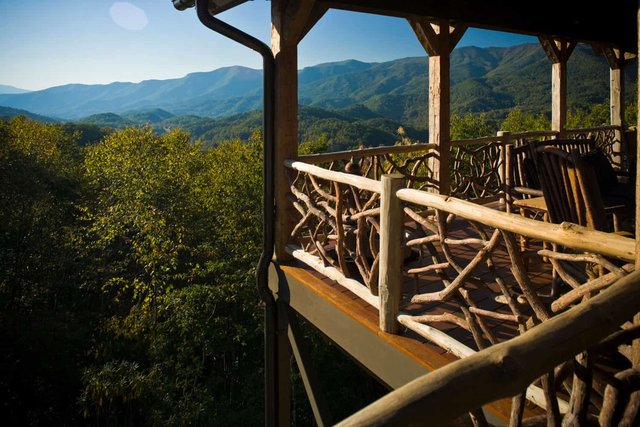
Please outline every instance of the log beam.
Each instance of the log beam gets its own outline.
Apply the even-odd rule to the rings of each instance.
[[[539,36],[539,40],[547,56],[552,63],[552,130],[559,132],[559,137],[562,137],[566,125],[567,103],[567,62],[576,45],[576,41],[570,41],[562,39],[556,39],[546,36]]]
[[[317,4],[315,0],[272,0],[272,15],[271,43],[275,61],[275,109],[274,114],[275,126],[275,203],[276,207],[275,254],[277,259],[282,260],[291,259],[285,250],[290,234],[293,229],[296,215],[287,197],[288,181],[284,165],[285,160],[297,158],[298,145],[298,43],[322,16],[327,9]]]
[[[439,158],[435,157],[431,163],[434,178],[439,184],[439,194],[450,194],[450,176],[449,172],[450,154],[450,54],[464,34],[468,26],[462,25],[451,26],[448,20],[430,21],[426,19],[407,19],[421,44],[429,56],[429,142],[438,145]]]
[[[621,164],[622,136],[624,127],[625,105],[625,101],[624,97],[625,89],[624,70],[626,65],[630,62],[623,51],[609,47],[603,47],[602,51],[610,67],[610,125],[620,126],[621,129],[616,130],[616,141],[613,147],[614,158],[612,159],[615,164]]]
[[[636,179],[635,183],[636,187],[635,199],[635,222],[636,230],[640,230],[640,170],[638,170],[637,165],[640,158],[640,150],[636,150]],[[640,338],[632,342],[632,364],[634,368],[640,366]],[[636,266],[640,265],[640,233],[636,232],[635,258]],[[635,325],[640,325],[640,313],[635,315],[634,320]],[[637,135],[635,143],[640,146],[640,133],[636,132]],[[637,18],[639,24],[640,22],[640,4],[637,10]],[[638,86],[637,99],[635,101],[640,102],[640,86]],[[640,61],[638,61],[638,67],[637,72],[640,77]],[[638,35],[638,45],[640,48],[640,32]],[[637,124],[640,128],[640,116],[639,114]],[[635,399],[639,398],[636,394]]]
[[[400,202],[395,193],[404,186],[404,177],[399,174],[384,174],[382,178],[381,210],[380,219],[380,264],[379,280],[380,310],[379,323],[382,331],[397,334],[400,330],[400,325],[397,320],[402,297],[403,276],[402,271],[403,256],[402,258],[403,222],[404,213]]]
[[[552,371],[555,366],[596,344],[615,330],[640,309],[640,299],[637,289],[640,279],[640,273],[636,272],[619,280],[610,288],[585,303],[557,316],[517,337],[450,364],[413,381],[405,386],[392,392],[338,424],[338,426],[399,426],[422,425],[427,418],[431,425],[447,425],[450,421],[470,408],[474,408],[502,397],[512,396],[520,392],[544,372]]]

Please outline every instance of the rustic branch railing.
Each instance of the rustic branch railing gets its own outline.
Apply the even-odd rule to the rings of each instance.
[[[465,358],[526,333],[566,311],[574,310],[634,271],[635,242],[625,237],[591,230],[569,223],[553,224],[536,221],[455,198],[419,190],[432,188],[434,183],[418,173],[430,175],[429,160],[438,154],[432,144],[417,147],[399,146],[300,157],[328,168],[297,161],[286,161],[291,187],[291,201],[301,216],[291,235],[288,250],[294,257],[341,284],[380,311],[380,329],[395,334],[405,327],[461,358]],[[549,417],[557,421],[568,412],[583,416],[604,413],[605,389],[616,382],[611,373],[631,369],[629,341],[640,335],[639,330],[618,328],[616,344],[606,348],[606,352],[583,357],[548,371],[536,383],[520,389],[522,393],[514,399],[514,417],[519,426],[525,398],[546,409]],[[502,197],[506,144],[525,144],[527,139],[541,139],[553,136],[554,132],[535,132],[454,142],[452,191],[476,199]],[[519,235],[538,242],[533,251],[523,252],[516,243]],[[588,409],[575,409],[576,399],[581,399]],[[612,368],[609,359],[617,361]],[[586,130],[591,137],[595,130]]]
[[[589,365],[594,354],[603,353],[603,347],[610,347],[620,324],[632,318],[640,309],[640,293],[636,292],[640,284],[640,272],[636,272],[618,281],[608,290],[512,340],[492,347],[467,358],[455,362],[415,380],[403,387],[392,392],[337,425],[341,426],[448,425],[451,421],[469,410],[498,399],[519,394],[531,382],[576,356],[581,366]],[[574,390],[582,390],[574,400],[570,412],[564,416],[563,425],[585,425],[600,421],[600,425],[635,425],[631,405],[622,405],[615,414],[615,403],[625,403],[639,386],[637,370],[632,369],[615,382],[608,383],[597,421],[589,417],[587,405],[582,404],[594,392],[578,369],[572,385]],[[529,424],[547,425],[547,414],[535,420],[530,420]],[[512,419],[511,425],[521,425],[520,419]],[[618,402],[612,401],[612,396],[618,396]],[[625,382],[622,378],[635,378]]]
[[[566,137],[578,139],[591,139],[595,140],[596,146],[604,152],[612,163],[615,169],[627,171],[630,159],[626,155],[626,150],[623,149],[623,129],[619,126],[605,126],[599,127],[575,129],[567,130],[565,133]]]
[[[379,147],[331,153],[300,156],[299,161],[315,165],[320,165],[329,170],[344,172],[376,180],[380,180],[383,174],[397,173],[404,176],[408,187],[425,190],[438,188],[438,182],[434,180],[431,164],[431,159],[437,156],[436,144],[413,144],[411,145],[399,145],[388,147]]]

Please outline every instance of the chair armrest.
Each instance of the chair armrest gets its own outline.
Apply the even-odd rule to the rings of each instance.
[[[525,187],[514,187],[514,191],[518,192],[518,193],[532,196],[536,197],[540,197],[544,195],[543,194],[542,190]]]

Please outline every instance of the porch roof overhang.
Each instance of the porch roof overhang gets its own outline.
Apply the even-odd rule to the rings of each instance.
[[[410,18],[450,19],[453,23],[462,23],[472,27],[533,35],[544,35],[556,38],[566,38],[581,42],[607,45],[621,49],[627,52],[637,52],[637,2],[626,0],[616,0],[588,2],[572,0],[566,1],[548,0],[528,1],[494,0],[479,1],[473,0],[368,0],[364,1],[352,0],[320,0],[326,7]]]
[[[629,53],[637,53],[637,2],[626,0],[615,0],[586,2],[582,0],[559,1],[555,0],[539,0],[535,2],[504,0],[373,0],[317,0],[328,8],[340,9],[409,18],[444,19],[478,28],[532,35],[542,35],[617,48]],[[244,3],[248,0],[209,0],[211,12],[215,14]],[[195,0],[172,0],[176,8],[182,9],[194,6]]]

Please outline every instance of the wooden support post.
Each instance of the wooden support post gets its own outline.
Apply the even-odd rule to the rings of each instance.
[[[297,364],[314,417],[317,426],[322,427],[332,425],[332,424],[327,404],[320,386],[316,372],[311,365],[311,358],[308,352],[305,344],[303,335],[298,324],[294,310],[289,308],[288,317],[288,335],[291,348]]]
[[[275,197],[276,213],[275,254],[278,260],[290,259],[290,255],[286,252],[285,248],[297,216],[292,204],[288,199],[289,185],[283,161],[296,158],[298,151],[298,43],[324,14],[327,7],[317,5],[315,0],[272,0],[272,19],[271,42],[275,60],[275,165]]]
[[[610,69],[610,124],[621,127],[615,131],[616,140],[613,146],[613,151],[612,162],[616,165],[622,165],[622,142],[624,126],[625,106],[624,94],[625,90],[624,69],[628,62],[623,51],[609,47],[604,47],[602,50],[609,65]]]
[[[635,260],[636,266],[640,266],[640,232],[637,231],[640,230],[640,170],[637,166],[640,161],[640,150],[636,150],[636,191],[635,195],[636,199],[635,204],[636,205],[635,212],[636,245],[636,258]],[[640,339],[633,341],[632,362],[633,367],[637,367],[640,366]],[[636,325],[640,325],[640,312],[634,316],[634,321]],[[637,135],[635,143],[640,147],[640,132],[637,132]],[[640,86],[638,86],[637,100],[640,104]],[[637,18],[640,25],[640,6],[639,4]],[[638,61],[638,76],[640,76],[640,61]],[[640,116],[639,114],[637,124],[640,129]],[[640,48],[640,32],[638,35],[638,45]]]
[[[278,322],[277,327],[276,345],[277,371],[275,377],[275,388],[277,395],[275,402],[276,406],[273,410],[272,419],[265,420],[265,424],[269,426],[286,426],[291,425],[291,400],[292,396],[291,389],[291,357],[292,353],[288,337],[288,319],[287,315],[288,305],[284,300],[278,300],[276,306]]]
[[[503,190],[501,197],[500,203],[506,206],[508,212],[510,211],[508,204],[510,201],[510,195],[509,193],[511,177],[506,174],[511,170],[509,163],[510,150],[507,150],[507,146],[510,142],[510,131],[498,131],[497,136],[500,140],[500,164],[498,173]]]
[[[439,183],[439,194],[450,194],[450,188],[450,53],[464,34],[467,27],[462,25],[450,26],[448,20],[431,21],[424,19],[409,19],[409,23],[413,29],[417,37],[429,56],[429,142],[437,144],[440,158],[433,158],[431,165],[435,180]]]
[[[382,185],[380,223],[379,284],[380,307],[379,314],[380,327],[384,332],[393,333],[399,333],[400,327],[397,318],[402,297],[403,281],[402,269],[403,255],[402,244],[404,231],[403,222],[404,215],[400,201],[397,197],[396,192],[404,187],[404,177],[399,174],[384,174],[382,178]]]
[[[561,138],[564,134],[566,124],[567,104],[567,62],[576,45],[576,42],[559,39],[555,39],[545,36],[540,36],[539,40],[545,52],[552,63],[552,130],[559,132],[558,138]]]

